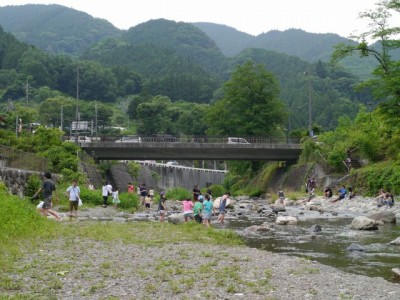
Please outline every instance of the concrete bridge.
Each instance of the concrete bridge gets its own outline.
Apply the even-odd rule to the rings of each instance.
[[[247,138],[245,143],[232,143],[226,142],[226,138],[179,139],[175,138],[169,140],[153,138],[137,138],[129,140],[107,140],[101,139],[92,141],[78,142],[82,149],[97,160],[245,160],[296,161],[302,151],[301,146],[297,141],[284,138]]]

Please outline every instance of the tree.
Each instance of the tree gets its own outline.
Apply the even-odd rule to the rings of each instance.
[[[398,127],[400,123],[400,61],[396,61],[392,59],[393,50],[400,48],[400,40],[396,39],[400,31],[400,27],[389,27],[389,20],[392,16],[392,13],[400,13],[400,0],[382,0],[376,4],[377,6],[375,10],[369,10],[361,13],[360,17],[370,20],[369,30],[359,35],[354,35],[350,38],[356,39],[359,43],[356,45],[347,45],[342,43],[337,45],[332,57],[333,62],[337,61],[354,53],[358,53],[362,57],[373,56],[379,64],[373,73],[374,78],[363,83],[360,87],[369,87],[373,92],[376,99],[387,99],[381,105],[383,113],[388,117],[386,121]],[[369,38],[377,42],[371,45],[366,42]]]
[[[137,130],[139,134],[144,134],[149,136],[165,132],[166,126],[166,120],[165,116],[168,109],[172,104],[170,98],[163,96],[156,96],[149,102],[139,104],[137,108],[138,124]]]
[[[263,65],[257,65],[250,61],[236,68],[232,74],[230,80],[225,83],[223,88],[224,94],[223,98],[217,101],[210,109],[205,118],[206,122],[209,126],[207,133],[213,135],[254,136],[263,136],[273,134],[278,126],[285,124],[287,116],[284,110],[284,105],[279,99],[279,86],[276,79],[272,73],[267,72]]]

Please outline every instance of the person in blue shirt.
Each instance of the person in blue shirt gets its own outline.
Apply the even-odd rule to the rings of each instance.
[[[209,194],[205,194],[205,200],[203,203],[204,208],[203,209],[203,223],[205,226],[210,227],[210,221],[212,214],[213,207],[213,203]]]
[[[339,189],[338,193],[338,197],[336,199],[332,200],[333,203],[343,199],[345,198],[347,194],[347,190],[345,186],[344,185]]]

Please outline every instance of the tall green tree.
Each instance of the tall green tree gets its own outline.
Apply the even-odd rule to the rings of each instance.
[[[367,87],[372,90],[376,99],[387,99],[381,104],[383,113],[387,116],[386,122],[388,122],[393,126],[399,128],[400,120],[400,62],[392,59],[393,50],[400,48],[400,41],[398,38],[400,31],[400,26],[390,26],[390,20],[399,20],[399,18],[392,18],[394,14],[400,13],[400,0],[382,0],[376,4],[375,10],[369,10],[361,13],[359,17],[369,20],[369,30],[359,35],[351,36],[359,42],[357,45],[338,44],[332,57],[333,62],[339,60],[354,53],[358,53],[362,57],[374,57],[378,63],[377,68],[373,71],[374,78],[363,83],[360,87]],[[368,40],[376,41],[376,44],[368,44]]]
[[[224,96],[211,107],[205,118],[206,121],[209,126],[207,133],[211,135],[255,136],[264,136],[274,134],[278,126],[285,124],[287,117],[283,104],[279,98],[279,86],[277,80],[272,73],[268,72],[263,65],[249,61],[244,64],[237,67],[232,74],[230,80],[225,83],[223,88]]]

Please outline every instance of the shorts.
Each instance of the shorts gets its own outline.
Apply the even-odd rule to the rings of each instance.
[[[194,218],[198,223],[202,223],[203,219],[200,215],[195,215]]]
[[[44,202],[42,208],[45,209],[51,209],[52,207],[52,197],[47,197],[49,198],[44,198]]]
[[[150,203],[145,203],[145,208],[150,208]]]
[[[219,213],[223,215],[226,213],[225,209],[219,209]]]
[[[159,210],[160,215],[164,215],[165,214],[165,210]]]
[[[193,213],[191,212],[186,212],[185,214],[184,212],[184,217],[187,218],[193,218]]]
[[[70,200],[69,207],[70,207],[70,211],[74,210],[72,209],[78,210],[78,201],[76,200]]]
[[[203,218],[206,220],[210,220],[211,218],[212,213],[210,212],[206,212],[203,214]]]

